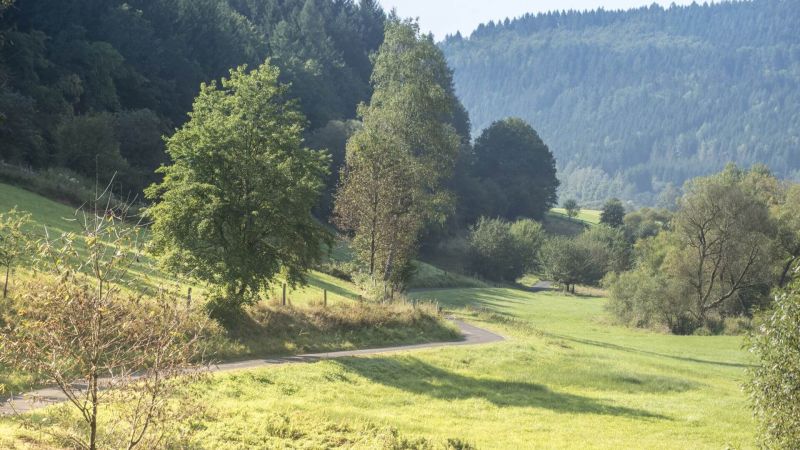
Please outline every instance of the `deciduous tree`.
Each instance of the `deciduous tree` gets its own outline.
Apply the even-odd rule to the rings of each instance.
[[[475,173],[481,180],[496,182],[502,196],[507,204],[505,210],[498,212],[501,217],[512,220],[522,216],[540,220],[546,211],[556,204],[557,199],[556,192],[559,184],[556,174],[555,160],[549,149],[530,125],[518,118],[511,118],[495,122],[481,133],[475,143]],[[491,203],[497,201],[490,198]]]
[[[564,202],[563,206],[569,218],[575,218],[580,212],[581,208],[575,199],[569,199]]]
[[[441,186],[452,172],[460,142],[451,122],[453,100],[450,90],[451,74],[440,51],[429,36],[421,36],[417,23],[394,20],[387,24],[384,43],[376,57],[372,79],[374,93],[369,104],[359,108],[364,126],[348,141],[346,163],[336,201],[335,213],[340,227],[354,234],[354,248],[373,282],[381,282],[386,286],[400,284],[401,275],[415,253],[419,232],[426,223],[443,219],[452,208],[452,198]]]
[[[774,308],[763,323],[750,339],[750,351],[758,357],[758,363],[747,371],[750,378],[745,387],[749,394],[753,410],[759,424],[759,443],[765,448],[800,448],[800,415],[797,410],[800,403],[800,286],[796,284],[776,297]]]
[[[328,154],[303,147],[302,135],[304,120],[294,103],[286,99],[287,87],[278,83],[279,71],[267,62],[252,72],[242,67],[231,70],[229,78],[203,85],[194,105],[190,120],[167,141],[167,151],[173,162],[160,170],[164,175],[164,181],[147,189],[147,196],[156,203],[147,212],[152,221],[152,248],[167,269],[222,287],[214,307],[234,309],[255,299],[260,289],[268,286],[281,271],[290,284],[302,283],[309,267],[318,260],[329,235],[312,217],[311,209],[317,204],[329,163]]]
[[[600,222],[607,225],[615,228],[620,227],[624,224],[625,209],[622,203],[619,199],[614,198],[606,202],[602,210],[600,218]]]

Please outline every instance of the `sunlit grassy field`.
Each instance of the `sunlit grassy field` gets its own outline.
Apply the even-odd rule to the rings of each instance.
[[[590,223],[594,224],[598,224],[600,221],[601,210],[581,209],[577,215],[576,219]],[[566,210],[563,208],[553,208],[550,212],[560,215],[567,216]]]
[[[196,437],[207,448],[245,448],[255,442],[266,447],[321,445],[319,439],[336,435],[345,446],[353,433],[328,430],[368,423],[379,427],[396,427],[400,435],[410,439],[426,438],[432,445],[443,445],[448,438],[459,438],[480,448],[747,448],[753,445],[753,426],[740,386],[748,360],[737,337],[678,337],[617,327],[606,323],[602,298],[570,297],[551,292],[535,293],[506,289],[460,289],[415,293],[419,298],[434,298],[479,324],[505,334],[509,341],[478,347],[453,347],[396,355],[349,359],[245,372],[216,377],[202,387],[204,399],[217,410]],[[262,424],[277,421],[283,424],[275,434]],[[296,431],[289,437],[282,435],[287,427]]]

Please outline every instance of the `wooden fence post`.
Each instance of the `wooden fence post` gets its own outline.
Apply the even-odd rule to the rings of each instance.
[[[327,307],[327,291],[325,288],[323,291],[323,306],[326,307]]]
[[[282,306],[286,306],[287,301],[286,296],[286,283],[284,283],[282,287]]]

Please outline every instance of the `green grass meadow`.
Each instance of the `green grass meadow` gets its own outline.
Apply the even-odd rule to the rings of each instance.
[[[578,214],[574,219],[586,222],[592,224],[596,224],[600,223],[600,218],[602,211],[598,210],[586,209],[581,209]],[[551,213],[568,217],[566,210],[563,208],[551,208]]]
[[[438,302],[448,312],[506,337],[506,341],[479,346],[456,346],[216,374],[190,388],[185,395],[206,406],[206,411],[192,423],[184,448],[220,449],[323,448],[457,448],[465,442],[479,449],[562,448],[716,449],[753,447],[755,428],[742,387],[749,356],[742,348],[742,338],[731,336],[676,336],[616,326],[605,311],[603,297],[485,287],[413,290],[411,298]],[[23,204],[37,222],[67,231],[70,226],[57,218],[70,216],[73,210],[17,189],[0,184],[0,210]],[[289,302],[295,307],[319,304],[323,288],[328,290],[330,304],[358,301],[355,287],[339,279],[315,272],[308,287],[288,292]],[[0,448],[48,448],[49,437],[22,429],[18,418],[0,418]],[[332,349],[346,340],[353,347],[368,345],[370,341],[344,338],[328,345]],[[389,340],[414,340],[413,334],[391,331]],[[34,418],[44,420],[62,406],[34,412]],[[439,269],[423,266],[424,275],[434,277]],[[281,292],[273,290],[269,302],[276,302]],[[522,283],[527,286],[538,280],[532,277]]]

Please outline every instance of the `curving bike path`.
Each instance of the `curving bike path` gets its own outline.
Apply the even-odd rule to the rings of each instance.
[[[306,354],[290,356],[247,360],[235,362],[223,363],[211,366],[210,372],[226,372],[238,370],[301,363],[309,363],[323,360],[357,356],[394,353],[422,349],[452,346],[475,345],[497,342],[505,340],[503,336],[456,319],[449,319],[458,327],[463,336],[463,340],[457,341],[435,342],[390,347]],[[23,395],[18,395],[8,399],[0,400],[0,415],[13,415],[45,407],[52,404],[64,402],[68,399],[58,388],[48,387],[29,392]]]

